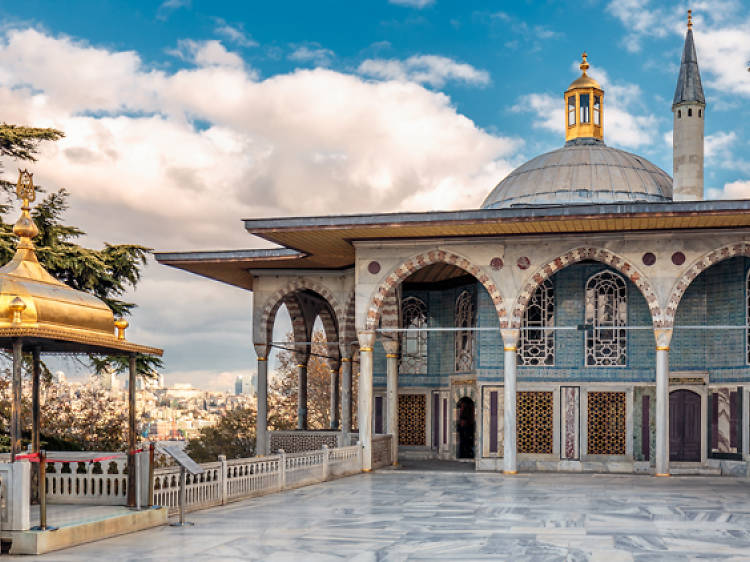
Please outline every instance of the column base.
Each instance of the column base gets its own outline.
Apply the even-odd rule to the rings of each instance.
[[[671,474],[667,473],[655,473],[655,475],[653,476],[660,477],[671,477]]]
[[[508,471],[510,470],[505,470],[504,469],[503,474],[510,475],[514,475],[518,473],[518,471],[516,470]]]
[[[373,470],[371,469],[364,469],[363,467],[362,472],[367,473],[371,472]]]

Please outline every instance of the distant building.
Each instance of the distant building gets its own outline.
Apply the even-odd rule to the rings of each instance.
[[[254,395],[255,379],[255,375],[237,375],[235,382],[235,395]]]

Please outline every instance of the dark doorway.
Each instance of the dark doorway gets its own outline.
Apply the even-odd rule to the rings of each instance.
[[[459,399],[457,406],[458,413],[457,418],[458,452],[458,458],[474,458],[475,424],[475,406],[473,401],[467,397]]]
[[[687,390],[677,390],[670,393],[669,404],[670,461],[701,461],[701,397],[697,393]]]

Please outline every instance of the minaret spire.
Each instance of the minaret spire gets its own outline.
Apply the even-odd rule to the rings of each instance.
[[[673,119],[673,200],[702,200],[704,195],[704,123],[706,103],[701,81],[693,35],[692,10],[688,10],[687,29],[677,84],[672,105]]]

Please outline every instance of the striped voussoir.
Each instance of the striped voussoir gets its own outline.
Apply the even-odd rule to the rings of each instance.
[[[734,257],[743,256],[750,257],[750,244],[742,242],[738,242],[715,249],[699,258],[690,264],[682,275],[678,278],[672,290],[666,307],[664,313],[664,327],[669,327],[673,326],[677,309],[682,298],[693,280],[704,271],[717,263]]]
[[[578,247],[552,260],[538,269],[524,285],[514,305],[510,321],[510,327],[514,329],[520,328],[527,305],[539,285],[558,271],[573,264],[587,260],[599,261],[619,271],[638,287],[646,300],[655,326],[663,321],[657,295],[650,282],[632,263],[608,250],[602,248]]]
[[[484,274],[480,268],[466,259],[453,253],[440,250],[432,250],[417,255],[404,262],[388,275],[376,290],[368,308],[366,322],[366,328],[370,330],[375,329],[378,325],[381,315],[385,313],[384,306],[389,293],[395,290],[401,282],[415,272],[429,265],[436,263],[447,263],[458,267],[473,275],[487,290],[497,311],[501,327],[505,327],[506,322],[505,318],[506,314],[502,297],[497,287],[488,275]],[[392,317],[387,321],[392,324]],[[396,306],[396,314],[399,312]]]
[[[333,338],[329,335],[329,328],[333,326],[332,334],[336,334],[335,325],[341,325],[341,319],[344,315],[342,309],[331,291],[320,283],[304,277],[300,277],[292,281],[268,298],[262,312],[260,325],[265,326],[268,340],[272,341],[272,334],[276,313],[281,304],[287,301],[297,301],[288,297],[299,291],[309,290],[317,294],[327,301],[335,316],[335,321],[329,326],[325,325],[326,320],[321,317],[326,329],[326,336],[329,341],[336,341],[337,337]],[[307,341],[303,339],[298,339],[298,327],[294,324],[301,322],[304,327],[304,318],[300,310],[288,310],[293,324],[294,336],[297,341]]]

